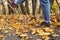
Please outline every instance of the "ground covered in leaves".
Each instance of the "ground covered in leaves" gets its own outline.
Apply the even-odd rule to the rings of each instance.
[[[51,22],[51,27],[45,27],[44,25],[40,26],[40,25],[43,21],[41,18],[43,17],[40,16],[39,18],[42,20],[40,20],[32,15],[28,15],[18,14],[12,14],[8,15],[0,15],[0,40],[60,40],[60,26],[59,28],[60,24],[60,21],[59,23],[60,19],[60,14],[51,14],[51,21],[50,24]]]

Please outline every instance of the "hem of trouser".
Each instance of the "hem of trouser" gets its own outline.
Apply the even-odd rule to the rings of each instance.
[[[47,23],[51,22],[49,21],[51,20],[48,20],[42,19]]]
[[[42,20],[43,20],[47,23],[51,22],[50,21],[50,18],[49,20],[45,20],[43,16]]]
[[[47,23],[51,22],[50,21],[50,20],[41,19],[43,20]]]
[[[51,21],[46,21],[44,22],[49,23]]]

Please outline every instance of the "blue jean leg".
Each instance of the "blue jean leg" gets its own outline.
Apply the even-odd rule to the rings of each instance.
[[[17,4],[21,4],[23,0],[14,0],[14,3]]]
[[[50,23],[50,1],[48,0],[40,0],[40,5],[42,9],[43,15],[43,20],[46,20],[44,21],[48,23],[49,21]]]

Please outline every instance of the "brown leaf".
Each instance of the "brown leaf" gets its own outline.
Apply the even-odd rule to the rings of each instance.
[[[37,23],[33,20],[32,20],[28,22],[29,25],[33,25]]]
[[[54,25],[59,26],[60,26],[60,22],[55,22]]]
[[[47,32],[52,32],[50,33],[54,32],[54,29],[46,27],[47,28],[42,28]]]
[[[48,40],[51,39],[47,36],[42,36],[42,39],[44,40]]]
[[[0,35],[0,38],[4,38],[6,36]]]
[[[57,22],[57,20],[55,15],[51,15],[51,21],[56,22]]]

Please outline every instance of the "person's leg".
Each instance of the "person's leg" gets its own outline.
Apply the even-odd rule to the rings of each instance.
[[[21,11],[24,15],[25,13],[25,9],[23,5],[23,2],[26,0],[14,0],[14,2],[12,3],[19,4],[20,4]]]
[[[40,4],[43,12],[43,21],[44,19],[46,23],[50,22],[50,1],[48,0],[40,0]]]
[[[23,3],[21,2],[24,0],[14,0],[14,3],[17,4]]]

